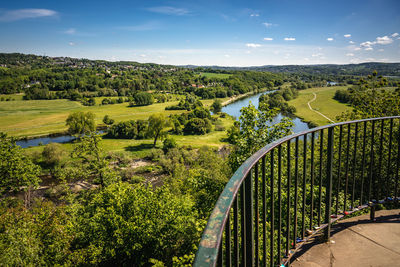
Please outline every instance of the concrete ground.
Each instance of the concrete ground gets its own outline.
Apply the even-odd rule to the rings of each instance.
[[[362,215],[344,220],[332,227],[332,234],[330,242],[322,242],[316,238],[308,244],[305,244],[296,259],[295,258],[290,266],[299,267],[311,267],[326,266],[349,267],[358,266],[362,267],[393,266],[400,266],[400,209],[394,210],[382,210],[376,212],[376,222],[371,222],[369,218],[369,214]]]

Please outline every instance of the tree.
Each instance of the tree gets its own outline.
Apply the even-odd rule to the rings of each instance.
[[[288,118],[283,118],[278,124],[270,125],[273,119],[278,113],[278,109],[270,109],[261,107],[258,111],[250,102],[250,106],[241,108],[241,115],[239,118],[239,125],[232,126],[237,128],[230,131],[230,140],[234,144],[234,148],[229,156],[229,160],[233,171],[235,171],[247,158],[266,145],[274,141],[287,135],[291,132],[290,128],[293,126],[293,122]]]
[[[145,92],[140,92],[136,94],[135,93],[134,98],[135,104],[141,106],[145,105],[149,105],[153,104],[154,100],[153,96],[149,93]]]
[[[73,113],[69,115],[66,121],[66,125],[69,126],[68,132],[71,134],[76,134],[82,136],[86,134],[88,134],[95,131],[95,120],[94,122],[95,115],[91,112],[87,112],[85,113],[81,111],[78,111]]]
[[[222,108],[222,102],[220,100],[216,99],[216,101],[215,99],[211,107],[212,111],[215,113],[221,112]]]
[[[103,119],[103,123],[105,123],[107,125],[112,125],[114,123],[114,119],[112,119],[108,116],[110,115],[105,115]]]
[[[64,152],[61,145],[57,143],[51,143],[47,145],[46,145],[43,150],[42,153],[42,157],[43,157],[46,164],[51,167],[55,167],[55,166],[59,165],[63,157]]]
[[[87,172],[87,176],[94,176],[97,181],[104,187],[109,185],[119,180],[119,178],[113,170],[109,166],[109,162],[106,158],[99,144],[101,140],[101,137],[97,135],[83,136],[80,141],[74,148],[72,153],[72,157],[78,158],[82,160],[82,166],[83,170]]]
[[[30,198],[30,191],[32,187],[38,187],[41,180],[38,176],[40,173],[40,167],[36,165],[28,158],[24,154],[20,146],[17,146],[13,138],[7,138],[6,134],[0,132],[0,193],[1,195],[7,192],[12,191],[16,192],[23,191],[25,192],[25,204],[29,206]]]
[[[155,147],[158,138],[162,139],[162,138],[166,136],[166,132],[162,130],[166,127],[169,126],[169,120],[162,114],[154,114],[149,117],[148,122],[148,132],[147,132],[149,137],[154,137],[154,142],[153,147]]]

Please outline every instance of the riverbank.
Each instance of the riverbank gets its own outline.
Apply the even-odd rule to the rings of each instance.
[[[255,92],[254,91],[239,95],[231,97],[222,103],[222,105],[223,107],[235,102],[253,95],[255,95],[266,92],[273,91],[275,90],[268,90],[267,88],[263,88],[265,89]]]

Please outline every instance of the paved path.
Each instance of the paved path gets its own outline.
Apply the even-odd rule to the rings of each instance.
[[[311,110],[317,113],[325,118],[329,121],[333,123],[335,123],[334,121],[320,112],[316,110],[311,107],[310,103],[316,100],[316,95],[313,91],[314,98],[307,103],[310,110]]]
[[[371,266],[375,267],[380,266],[400,266],[400,210],[384,210],[376,212],[376,222],[371,222],[368,214],[344,220],[337,224],[332,229],[333,233],[331,238],[331,242],[327,243],[321,242],[317,238],[310,244],[311,248],[306,248],[299,254],[303,253],[290,265],[297,267],[307,267],[330,266],[339,267],[343,266],[358,267]]]

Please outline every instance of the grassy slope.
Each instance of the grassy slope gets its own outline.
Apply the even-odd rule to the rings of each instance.
[[[299,95],[296,99],[289,101],[289,104],[296,107],[296,111],[295,115],[305,120],[314,122],[319,125],[323,125],[331,123],[328,120],[317,113],[309,109],[307,103],[314,98],[313,92],[317,95],[316,100],[310,103],[312,108],[322,113],[326,116],[335,121],[336,117],[347,110],[351,110],[352,108],[346,104],[343,104],[333,99],[335,92],[340,89],[344,89],[347,87],[319,87],[299,91]]]

